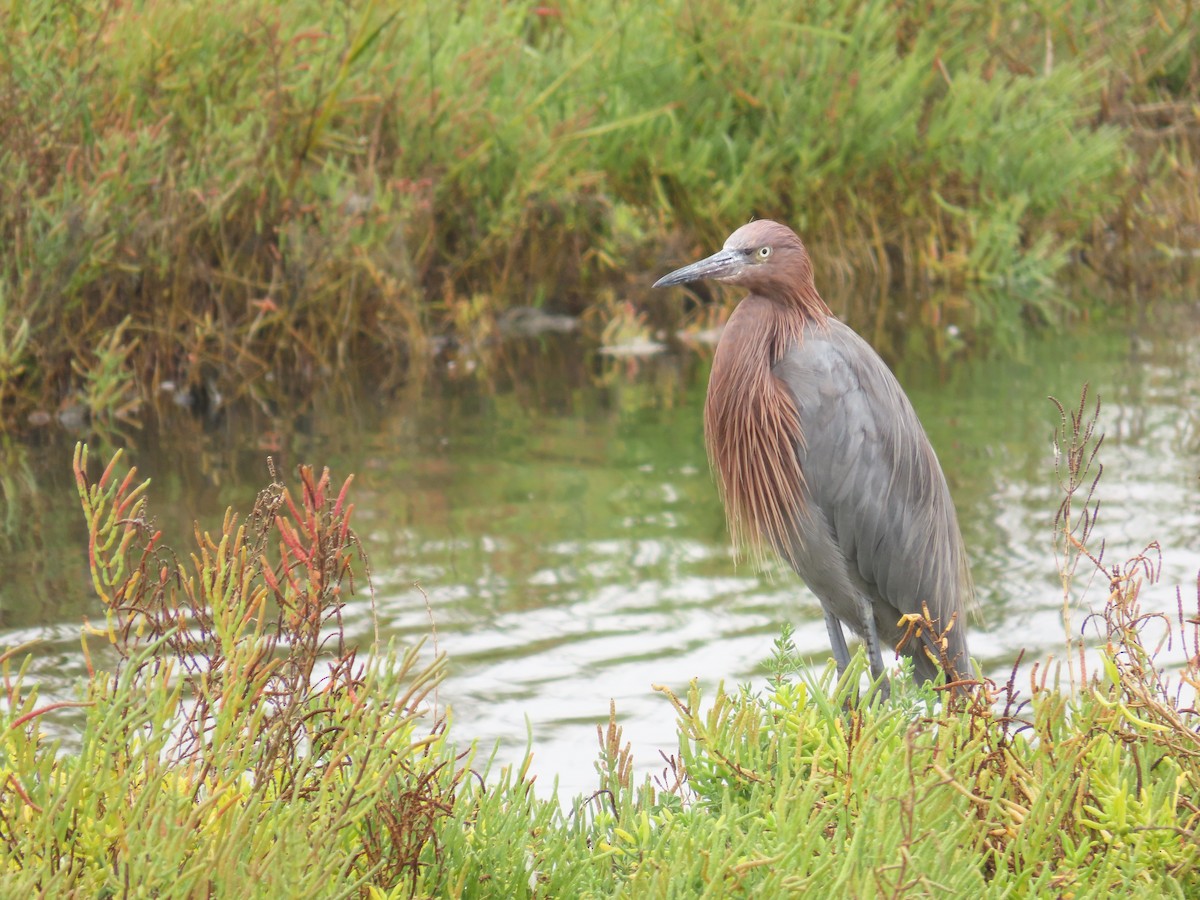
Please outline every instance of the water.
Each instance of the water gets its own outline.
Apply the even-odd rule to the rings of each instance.
[[[259,405],[209,421],[177,413],[159,433],[112,438],[152,481],[151,509],[176,550],[189,548],[192,520],[213,528],[227,504],[246,511],[267,480],[264,459],[270,451],[286,474],[300,461],[330,466],[336,481],[354,472],[355,523],[372,560],[379,625],[384,635],[417,641],[435,624],[437,648],[450,655],[450,673],[438,701],[453,708],[453,733],[460,741],[500,742],[499,759],[518,760],[530,740],[541,785],[559,777],[563,796],[595,789],[596,730],[613,700],[641,772],[662,770],[658,753],[676,750],[671,708],[651,685],[682,691],[696,677],[709,694],[718,682],[762,684],[765,660],[784,620],[795,624],[795,642],[820,671],[830,656],[817,602],[788,572],[735,566],[702,445],[701,407],[708,366],[703,354],[683,351],[642,359],[604,359],[570,336],[514,344],[484,374],[465,365],[384,396],[335,391],[291,412],[269,414]],[[1052,432],[1058,420],[1049,393],[1073,406],[1085,381],[1103,398],[1102,509],[1096,533],[1107,540],[1106,560],[1121,561],[1155,539],[1162,545],[1163,581],[1142,595],[1147,608],[1174,611],[1176,584],[1194,605],[1200,555],[1200,332],[1178,320],[1149,338],[1110,328],[1029,342],[1017,360],[970,360],[934,368],[914,362],[897,368],[947,471],[971,555],[983,621],[973,629],[972,650],[990,676],[1005,681],[1021,649],[1029,662],[1062,651],[1062,593],[1053,552],[1051,523],[1060,498],[1053,480]],[[32,673],[46,696],[69,696],[82,671],[78,634],[80,618],[103,616],[88,586],[83,527],[70,474],[71,435],[45,432],[33,446],[0,448],[4,456],[0,647],[35,637],[43,639]],[[350,626],[365,643],[373,632],[362,594]],[[1101,605],[1108,586],[1096,582],[1082,602]],[[68,737],[73,720],[59,716],[54,726]]]

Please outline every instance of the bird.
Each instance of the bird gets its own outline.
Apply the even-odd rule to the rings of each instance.
[[[913,406],[889,367],[867,342],[832,313],[815,286],[812,261],[800,237],[786,225],[763,218],[733,231],[719,252],[658,278],[655,289],[710,279],[749,290],[730,315],[715,350],[704,409],[705,442],[733,542],[761,563],[770,547],[798,574],[819,600],[840,679],[851,661],[843,625],[864,641],[872,677],[886,699],[891,689],[883,666],[882,642],[912,658],[916,682],[970,676],[966,611],[972,605],[973,587],[965,548],[946,478]],[[914,615],[927,615],[931,628],[910,631]]]

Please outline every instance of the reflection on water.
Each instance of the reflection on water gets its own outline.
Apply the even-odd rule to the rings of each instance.
[[[595,725],[605,720],[611,697],[643,771],[660,769],[658,751],[675,752],[673,717],[650,685],[761,681],[762,665],[783,620],[796,625],[796,643],[820,669],[830,657],[816,600],[787,571],[735,567],[702,445],[701,409],[708,362],[690,351],[637,360],[600,358],[569,335],[527,343],[482,374],[439,380],[381,398],[350,390],[286,415],[254,411],[206,422],[179,414],[155,436],[139,434],[128,456],[152,480],[151,509],[176,549],[188,548],[193,518],[213,527],[228,504],[247,511],[265,476],[268,446],[286,472],[301,461],[330,466],[336,480],[355,472],[356,524],[371,557],[382,633],[411,641],[429,634],[432,614],[438,648],[450,655],[450,674],[439,700],[453,707],[456,737],[501,743],[501,759],[517,759],[532,734],[536,771],[571,795],[594,787]],[[947,470],[972,558],[982,613],[971,647],[989,675],[1005,678],[1022,647],[1035,659],[1062,646],[1061,589],[1053,559],[1050,524],[1059,500],[1052,476],[1053,393],[1070,407],[1085,380],[1103,397],[1104,475],[1098,534],[1107,539],[1107,559],[1122,560],[1157,539],[1164,549],[1163,583],[1143,595],[1147,606],[1173,611],[1176,583],[1190,602],[1200,564],[1200,337],[1194,332],[1141,344],[1114,330],[1030,344],[1021,360],[963,362],[939,374],[913,365],[898,370]],[[77,623],[100,612],[88,589],[82,526],[69,473],[70,440],[42,436],[43,446],[5,450],[0,644],[44,638],[33,673],[47,693],[67,693],[81,671]],[[364,642],[373,634],[372,618],[361,596],[347,622]]]

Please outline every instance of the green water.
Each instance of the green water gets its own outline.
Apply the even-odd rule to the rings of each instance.
[[[117,444],[152,482],[151,508],[172,547],[188,549],[193,519],[213,527],[228,504],[247,511],[266,477],[265,456],[271,452],[285,474],[301,461],[330,466],[336,480],[354,472],[355,522],[372,561],[377,617],[383,634],[415,641],[436,623],[437,645],[452,662],[438,700],[454,709],[454,735],[501,743],[501,758],[517,759],[532,731],[536,770],[544,782],[559,774],[568,793],[593,789],[596,732],[613,698],[642,771],[660,769],[658,751],[674,752],[672,716],[650,685],[758,681],[782,622],[794,623],[797,643],[819,670],[829,657],[817,601],[787,571],[735,568],[702,445],[701,409],[709,362],[704,352],[681,351],[635,360],[609,360],[573,337],[517,342],[483,373],[461,360],[413,386],[384,394],[338,389],[286,413],[255,402],[210,419],[165,407],[161,427],[112,436],[92,450],[95,459]],[[902,361],[897,369],[943,462],[958,506],[979,592],[981,621],[973,627],[972,650],[988,675],[1005,680],[1022,648],[1028,662],[1058,652],[1062,644],[1062,592],[1052,550],[1051,524],[1057,504],[1051,437],[1058,416],[1047,395],[1073,405],[1085,380],[1103,400],[1100,426],[1106,433],[1098,534],[1107,540],[1106,560],[1121,561],[1155,539],[1163,546],[1163,583],[1143,594],[1148,608],[1175,610],[1175,586],[1194,604],[1200,550],[1200,337],[1187,321],[1160,328],[1152,339],[1111,328],[1029,341],[1016,359],[952,361],[936,369]],[[0,645],[42,638],[33,673],[46,695],[69,694],[82,671],[77,625],[103,615],[88,587],[82,524],[70,475],[71,433],[46,430],[30,444],[4,447]],[[350,630],[367,641],[374,623],[362,592],[347,616]],[[1107,587],[1100,583],[1083,600],[1100,604]],[[54,723],[69,740],[72,719]]]

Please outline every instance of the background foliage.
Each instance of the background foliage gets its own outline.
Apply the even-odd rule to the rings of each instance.
[[[1200,214],[1196,176],[1197,20],[1185,2],[974,3],[821,2],[768,11],[728,0],[655,3],[418,3],[221,0],[217,3],[9,0],[0,5],[0,312],[0,423],[20,426],[32,409],[126,416],[159,386],[234,395],[267,374],[302,392],[316,377],[364,364],[401,378],[433,333],[487,334],[495,317],[512,304],[611,314],[616,298],[640,295],[655,273],[709,250],[751,215],[784,218],[806,235],[829,293],[857,279],[877,286],[834,305],[885,345],[890,321],[932,330],[951,317],[982,338],[1059,314],[1062,299],[1053,282],[1070,258],[1083,259],[1114,284],[1169,280],[1163,258],[1185,258],[1196,247]],[[910,300],[889,300],[888,286],[906,283]],[[953,287],[951,294],[916,289],[931,282]]]

